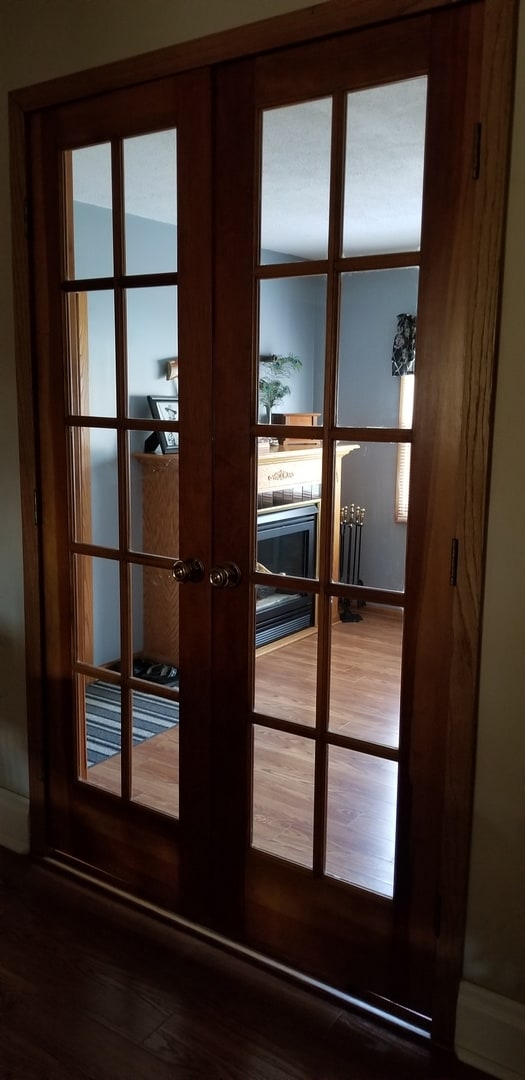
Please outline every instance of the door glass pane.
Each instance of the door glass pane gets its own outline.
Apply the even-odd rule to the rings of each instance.
[[[132,594],[133,616],[132,636],[133,648],[133,674],[139,678],[176,689],[179,684],[179,584],[173,579],[172,570],[137,564],[132,566]]]
[[[70,341],[70,410],[73,415],[116,416],[115,341],[114,296],[112,291],[99,290],[87,293],[70,294],[67,298],[68,306]]]
[[[139,274],[177,271],[177,189],[176,130],[167,130],[124,140],[124,182],[126,274]]]
[[[427,78],[420,77],[348,94],[343,239],[343,252],[345,256],[418,250],[420,246]]]
[[[132,543],[134,550],[156,555],[164,555],[176,560],[179,554],[179,453],[143,453],[140,448],[143,442],[143,433],[130,432],[131,461],[131,515]],[[136,452],[132,449],[135,445],[140,449]]]
[[[109,667],[118,666],[121,654],[120,637],[120,603],[119,564],[115,561],[87,555],[75,555],[73,564],[76,593],[76,642],[77,660],[96,665]]]
[[[284,508],[309,504],[311,513],[314,509],[312,504],[318,504],[321,498],[322,458],[322,448],[319,440],[302,441],[283,433],[283,439],[270,441],[263,438],[257,440],[257,509],[258,519],[262,522],[270,520],[273,515],[282,513]],[[300,576],[316,577],[316,557],[311,569]]]
[[[272,445],[263,439],[258,440],[257,461],[258,506],[254,568],[260,576],[255,587],[254,615],[255,619],[254,636],[256,652],[254,705],[255,711],[311,726],[315,721],[317,650],[317,598],[315,593],[296,588],[283,587],[287,576],[316,580],[318,573],[319,536],[321,516],[322,449],[318,440],[303,441],[290,438]],[[268,584],[267,575],[276,575],[284,581]],[[300,671],[300,680],[294,677]]]
[[[309,502],[297,505],[283,506],[261,511],[257,514],[257,571],[266,574],[312,578],[316,576],[316,565],[319,507],[319,502]],[[264,598],[268,591],[262,585],[259,591]]]
[[[400,383],[398,362],[394,357],[395,344],[398,340],[398,315],[408,315],[410,324],[415,327],[418,290],[418,268],[413,267],[343,274],[341,280],[340,330],[338,356],[337,423],[342,426],[394,427],[398,426]]]
[[[328,226],[332,103],[330,97],[285,107],[268,110],[263,113],[262,136],[261,224],[261,244],[260,261],[264,264],[287,262],[297,259],[326,259],[328,246]]]
[[[397,798],[397,763],[334,746],[329,748],[328,774],[327,821],[325,871],[328,875],[389,897],[393,896],[396,812]]]
[[[338,523],[334,531],[334,545],[333,566],[334,580],[394,591],[403,591],[405,581],[406,523],[396,519],[396,507],[398,448],[396,443],[361,443],[342,457],[340,489],[335,484],[334,522]],[[346,449],[345,444],[340,442],[339,447]]]
[[[314,779],[314,742],[308,739],[256,725],[254,729],[253,753],[252,847],[295,863],[311,868],[313,857],[313,801]]]
[[[121,686],[100,679],[92,680],[79,676],[77,686],[79,709],[79,732],[83,738],[79,741],[80,759],[80,776],[90,783],[116,794],[121,793],[121,761],[122,739]]]
[[[256,643],[254,707],[256,712],[300,724],[315,725],[317,669],[316,595],[258,585],[255,589],[255,639]]]
[[[340,619],[331,624],[331,642],[329,728],[338,734],[389,747],[398,747],[399,736],[401,666],[403,631],[403,612],[401,608],[347,600],[339,604]]]
[[[133,734],[132,767],[132,796],[134,801],[161,811],[172,816],[178,816],[179,802],[179,702],[153,694],[133,690],[132,697]]]
[[[255,639],[257,647],[316,625],[315,595],[300,590],[283,588],[280,582],[267,583],[266,575],[312,579],[317,577],[318,563],[321,493],[322,450],[317,441],[303,442],[285,439],[273,445],[260,438],[257,449],[257,501],[256,546],[254,556],[254,568],[261,577],[255,590]]]
[[[322,276],[268,279],[260,282],[259,386],[258,415],[260,422],[286,423],[306,425],[317,424],[322,414],[326,323],[326,278]]]
[[[69,254],[68,277],[77,279],[106,277],[113,275],[111,147],[109,143],[104,143],[71,151],[73,212],[72,233],[67,239],[73,250]]]
[[[117,548],[119,543],[118,518],[117,433],[111,429],[79,427],[70,429],[74,481],[75,537],[76,541],[107,547]]]
[[[177,288],[173,286],[131,289],[126,292],[128,360],[129,416],[144,418],[159,414],[152,412],[148,397],[178,399],[178,380],[167,381],[168,362],[172,361],[178,354],[177,307]]]

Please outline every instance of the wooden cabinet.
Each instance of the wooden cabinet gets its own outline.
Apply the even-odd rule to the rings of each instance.
[[[321,414],[312,412],[308,413],[272,413],[272,422],[278,424],[282,424],[290,426],[315,427]],[[304,438],[296,438],[289,436],[280,439],[281,444],[285,449],[295,445],[300,445],[304,446],[309,445]]]

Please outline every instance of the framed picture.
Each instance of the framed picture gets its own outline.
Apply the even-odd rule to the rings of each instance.
[[[157,419],[171,422],[179,420],[179,407],[178,398],[172,397],[152,396],[148,395],[148,400],[152,416]],[[179,449],[179,436],[178,432],[158,430],[154,433],[156,443],[160,446],[162,453],[177,453]]]

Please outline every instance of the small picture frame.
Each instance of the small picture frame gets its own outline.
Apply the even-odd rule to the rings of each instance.
[[[152,396],[148,395],[148,401],[152,416],[157,419],[171,422],[179,420],[179,406],[178,399],[174,397]],[[177,453],[179,449],[179,432],[158,430],[154,434],[163,454]]]

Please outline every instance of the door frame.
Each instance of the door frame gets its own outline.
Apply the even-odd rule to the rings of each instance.
[[[462,406],[463,445],[470,447],[462,466],[464,499],[459,502],[457,525],[462,570],[455,589],[451,676],[448,698],[441,863],[441,893],[432,1038],[448,1046],[453,1044],[456,998],[462,966],[472,812],[484,562],[493,402],[501,296],[502,265],[517,22],[519,0],[470,0],[484,6],[480,124],[481,140],[473,133],[473,167],[477,172],[472,253],[476,269],[469,298],[466,361],[470,391]],[[458,5],[457,0],[336,0],[326,3],[83,72],[12,92],[9,98],[15,333],[19,419],[24,436],[20,441],[20,460],[24,566],[31,827],[31,850],[36,856],[46,854],[45,727],[41,688],[44,673],[42,631],[41,538],[38,526],[39,493],[30,257],[30,180],[27,151],[31,118],[37,110],[101,92],[122,88],[179,72],[379,23]]]

